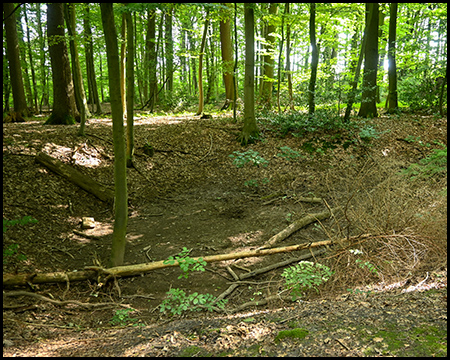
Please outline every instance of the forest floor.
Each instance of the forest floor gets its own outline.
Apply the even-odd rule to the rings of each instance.
[[[184,312],[181,316],[161,313],[159,307],[170,288],[218,296],[234,282],[226,265],[239,275],[310,252],[310,250],[210,263],[206,271],[191,273],[187,279],[179,279],[180,269],[173,266],[103,284],[89,281],[33,285],[26,288],[4,289],[3,312],[3,356],[447,356],[446,174],[414,179],[398,173],[447,144],[447,119],[418,114],[404,114],[399,117],[380,116],[369,123],[380,132],[369,144],[359,140],[346,150],[341,147],[321,153],[308,154],[301,147],[308,139],[290,134],[283,137],[266,125],[262,126],[262,140],[245,148],[235,142],[241,127],[226,116],[200,120],[193,115],[171,116],[151,116],[142,111],[135,118],[135,168],[128,169],[129,215],[125,264],[137,264],[167,259],[178,254],[186,247],[190,257],[223,254],[255,249],[300,217],[340,206],[343,210],[329,218],[300,229],[276,246],[297,244],[362,235],[351,244],[330,246],[316,260],[336,273],[316,291],[306,289],[300,301],[292,302],[283,297],[264,300],[283,291],[282,267],[242,282],[228,297],[224,312]],[[107,266],[111,247],[113,223],[112,207],[36,162],[35,155],[42,151],[80,170],[106,187],[113,189],[114,179],[111,118],[88,120],[85,139],[76,135],[78,126],[43,126],[45,118],[34,118],[24,123],[12,123],[3,125],[3,219],[11,220],[30,216],[39,222],[3,228],[3,273],[27,273],[83,270],[85,266]],[[270,163],[266,166],[235,166],[229,155],[251,149]],[[13,296],[7,292],[23,290],[68,303],[60,305],[31,296]],[[80,228],[83,217],[94,217],[95,227],[87,230]],[[300,197],[324,198],[322,203],[302,202]],[[144,153],[145,143],[151,144],[155,151],[153,157]],[[89,304],[104,303],[101,307],[82,307],[76,301]],[[349,249],[360,249],[361,255],[352,254]],[[252,301],[260,302],[248,307],[242,305]]]

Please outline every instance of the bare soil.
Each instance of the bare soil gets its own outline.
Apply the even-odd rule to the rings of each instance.
[[[372,124],[380,130],[390,129],[369,145],[361,143],[346,150],[339,147],[322,155],[309,155],[300,148],[305,139],[289,135],[283,138],[266,128],[261,141],[244,149],[236,141],[241,125],[232,123],[229,117],[200,120],[192,115],[174,116],[152,116],[141,112],[135,119],[135,168],[128,169],[129,215],[125,264],[136,264],[167,259],[186,247],[191,257],[228,253],[257,248],[298,218],[341,205],[348,211],[297,231],[279,246],[372,233],[372,243],[365,248],[371,262],[383,270],[378,276],[355,265],[347,249],[331,247],[318,261],[330,266],[337,274],[319,292],[307,291],[301,301],[295,303],[281,299],[237,312],[232,311],[244,303],[277,294],[283,289],[282,267],[240,285],[229,297],[225,313],[187,312],[181,316],[160,313],[159,306],[171,288],[218,296],[234,281],[225,266],[240,274],[301,255],[297,252],[208,264],[207,271],[190,274],[189,279],[179,279],[180,268],[168,268],[103,284],[95,282],[30,285],[27,290],[53,299],[109,304],[99,308],[84,308],[74,304],[60,306],[28,296],[4,296],[3,322],[4,356],[332,356],[361,355],[446,356],[446,204],[439,192],[446,186],[446,179],[439,178],[415,185],[407,180],[393,180],[398,172],[428,155],[438,142],[447,145],[447,120],[425,115],[405,115],[401,118],[379,117]],[[86,266],[107,266],[111,247],[113,220],[112,207],[35,162],[35,155],[42,151],[78,169],[112,190],[114,179],[111,118],[89,119],[85,138],[77,136],[77,126],[44,126],[44,118],[35,118],[25,123],[3,124],[3,218],[8,220],[31,216],[39,221],[33,224],[11,226],[4,234],[4,273],[26,273],[82,270]],[[242,169],[234,166],[229,154],[253,149],[270,162],[267,167],[246,165]],[[302,153],[302,157],[290,160],[279,155],[283,145]],[[18,253],[27,257],[21,261],[14,255],[5,257],[5,248],[18,243]],[[94,229],[81,229],[82,217],[93,217],[97,223]],[[322,197],[327,203],[306,203],[297,200],[302,196]],[[412,243],[413,251],[394,252],[400,241]],[[119,322],[111,322],[123,308],[135,309]],[[144,144],[151,144],[155,150],[153,157],[144,153]],[[408,212],[429,214],[416,221]]]

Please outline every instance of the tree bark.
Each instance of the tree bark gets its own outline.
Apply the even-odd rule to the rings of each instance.
[[[376,104],[377,96],[377,79],[378,57],[378,35],[379,13],[379,8],[378,3],[370,3],[366,4],[369,13],[366,17],[371,22],[368,22],[367,40],[365,48],[365,53],[364,70],[362,90],[361,106],[359,111],[358,116],[365,118],[370,117],[376,117],[378,116]]]
[[[316,39],[315,19],[316,13],[316,7],[315,3],[310,3],[310,39],[312,52],[311,61],[311,71],[308,95],[309,93],[309,116],[313,115],[315,111],[315,90],[317,74],[318,60],[318,51]]]
[[[127,90],[126,94],[127,98],[127,131],[126,154],[126,159],[127,167],[133,167],[134,141],[134,71],[134,33],[132,17],[130,12],[125,13],[127,29],[127,57],[126,64]]]
[[[58,283],[70,281],[80,281],[90,279],[95,279],[99,273],[103,275],[117,277],[138,275],[155,270],[170,267],[175,267],[179,266],[179,262],[175,259],[172,264],[166,260],[162,260],[149,263],[111,267],[106,269],[94,266],[90,267],[85,267],[85,271],[69,272],[41,273],[27,274],[3,274],[3,286],[12,286],[45,283]],[[202,258],[206,263],[252,257],[256,257],[308,249],[323,246],[332,245],[334,240],[326,240],[315,242],[262,250],[251,250],[227,254],[222,254],[199,257],[193,257],[194,261]]]
[[[13,96],[13,99],[15,116],[24,121],[22,116],[28,116],[28,112],[24,88],[23,81],[21,64],[20,60],[19,45],[16,23],[16,18],[14,12],[14,3],[3,3],[3,10],[5,21],[5,26],[7,50],[7,54],[9,65],[10,79]]]
[[[388,50],[388,67],[389,89],[388,112],[391,113],[398,111],[398,104],[397,81],[397,73],[395,56],[396,44],[396,28],[398,3],[390,3],[389,35]]]
[[[244,125],[239,140],[243,145],[247,145],[249,141],[251,141],[259,135],[259,131],[256,123],[255,112],[254,80],[255,76],[254,67],[255,60],[254,47],[254,3],[245,3],[244,6],[245,30],[245,66],[244,89]]]
[[[209,11],[207,11],[205,19],[204,28],[202,39],[199,56],[198,80],[199,92],[199,107],[197,112],[196,115],[200,115],[203,113],[204,101],[203,80],[202,81],[203,63],[203,58],[206,41],[207,29],[208,29],[209,21],[208,16],[209,18]]]
[[[123,264],[125,251],[127,223],[128,217],[126,163],[126,159],[124,137],[122,104],[120,90],[120,71],[116,29],[114,21],[114,15],[112,7],[112,3],[101,3],[101,13],[106,45],[111,103],[113,126],[114,152],[114,168],[115,188],[114,207],[115,213],[112,248],[110,262],[110,266],[118,266]]]
[[[225,103],[228,104],[234,100],[235,96],[234,92],[233,75],[234,66],[233,51],[231,39],[231,33],[230,18],[229,14],[224,12],[223,16],[226,17],[219,22],[220,30],[221,52],[223,70],[223,77],[225,88],[226,99]],[[229,5],[223,2],[222,5],[229,7]]]
[[[36,161],[43,165],[52,171],[62,176],[67,179],[74,184],[78,186],[97,197],[100,200],[112,203],[114,199],[114,195],[113,191],[103,186],[97,182],[86,175],[85,175],[76,169],[42,152],[41,152],[36,155]]]
[[[49,51],[51,62],[53,85],[53,107],[51,116],[44,124],[74,124],[76,118],[80,118],[76,106],[74,88],[71,73],[64,33],[64,26],[63,3],[49,3],[47,13],[47,29],[48,35]]]

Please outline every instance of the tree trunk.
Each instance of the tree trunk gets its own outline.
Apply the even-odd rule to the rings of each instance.
[[[286,33],[286,69],[288,85],[289,103],[289,104],[291,111],[295,110],[293,95],[292,73],[291,69],[290,56],[291,49],[290,45],[291,37],[290,23],[290,19],[288,18],[287,22]],[[285,12],[288,17],[290,13],[289,4],[289,3],[286,3],[286,8]]]
[[[209,23],[209,11],[207,11],[205,19],[204,28],[200,50],[199,59],[198,81],[199,89],[199,107],[197,112],[196,115],[201,115],[203,111],[204,103],[204,98],[203,83],[202,79],[203,61],[203,55],[205,47],[207,31]]]
[[[36,161],[40,163],[45,166],[52,171],[62,176],[67,179],[74,184],[78,186],[97,197],[99,199],[106,202],[113,202],[114,198],[114,193],[110,190],[76,169],[44,153],[41,152],[36,155]]]
[[[14,3],[3,3],[3,9],[5,26],[7,50],[7,54],[9,65],[11,88],[12,88],[15,117],[23,120],[22,116],[28,116],[28,112],[23,82],[22,72],[19,51],[19,45],[16,24],[16,18],[14,12]]]
[[[24,11],[24,16],[26,25],[27,41],[27,50],[29,61],[31,69],[32,78],[33,90],[33,102],[36,113],[38,110],[38,95],[36,79],[35,68],[33,65],[34,64],[32,51],[31,47],[31,43],[30,28],[28,24],[28,22],[27,11]]]
[[[76,107],[74,88],[71,73],[64,33],[64,26],[63,3],[49,3],[47,13],[47,29],[48,35],[49,51],[51,62],[53,85],[53,107],[51,117],[44,123],[53,125],[58,124],[75,124],[75,119],[79,119],[79,114]]]
[[[245,3],[244,6],[245,32],[245,66],[244,89],[244,125],[239,140],[241,144],[246,145],[251,142],[260,134],[256,123],[255,114],[255,110],[254,81],[255,77],[254,66],[255,61],[254,46],[254,3]]]
[[[398,104],[397,81],[397,73],[395,56],[396,44],[396,27],[398,3],[390,3],[389,35],[388,52],[388,67],[389,89],[388,112],[393,113],[398,111]]]
[[[224,81],[226,98],[225,103],[227,104],[234,100],[235,96],[234,92],[233,75],[234,65],[233,52],[231,38],[231,33],[230,18],[227,10],[227,14],[222,15],[227,17],[219,22],[220,30],[221,52],[223,68],[223,79]],[[222,5],[229,7],[228,4],[223,3]]]
[[[101,13],[106,45],[108,66],[109,80],[113,126],[114,152],[115,199],[114,204],[115,215],[110,266],[118,266],[123,264],[125,251],[127,222],[128,218],[126,165],[122,105],[120,90],[120,70],[116,28],[114,22],[114,16],[112,3],[101,3]]]
[[[318,60],[318,51],[316,39],[315,19],[316,13],[316,7],[315,3],[310,3],[310,39],[312,52],[311,63],[311,73],[309,85],[309,92],[308,90],[309,98],[308,102],[309,106],[309,116],[313,115],[315,111],[315,90],[317,74]]]
[[[92,34],[90,21],[89,8],[89,4],[85,4],[85,12],[83,20],[85,48],[86,69],[88,86],[89,92],[89,97],[92,104],[95,104],[96,108],[95,114],[102,114],[101,102],[99,98],[96,78],[95,73],[94,58],[93,54],[94,54],[92,38]]]
[[[122,13],[121,31],[120,54],[120,88],[121,92],[122,110],[122,114],[126,116],[126,20],[125,13]]]
[[[173,10],[171,6],[165,15],[165,48],[166,68],[166,72],[168,79],[166,86],[166,91],[173,92],[173,75],[174,71],[173,64],[174,59],[173,50],[173,34],[172,36]]]
[[[369,14],[365,17],[372,20],[368,23],[367,40],[365,50],[364,73],[363,77],[362,94],[361,105],[358,116],[365,118],[370,117],[378,117],[376,104],[377,96],[377,77],[378,55],[378,35],[379,13],[379,8],[378,3],[365,4],[368,8]]]
[[[270,19],[266,29],[266,33],[265,40],[266,40],[265,51],[266,55],[264,55],[264,79],[262,83],[261,100],[261,104],[268,109],[271,109],[271,104],[273,88],[274,76],[274,65],[275,41],[276,39],[274,35],[276,28],[273,22],[273,19]],[[269,14],[272,16],[276,16],[278,9],[278,3],[271,3],[269,7]]]
[[[90,117],[90,113],[88,107],[84,90],[83,82],[78,52],[76,38],[76,33],[75,26],[76,28],[75,15],[75,3],[70,4],[64,3],[64,10],[67,28],[70,39],[71,58],[72,64],[72,70],[76,103],[81,115],[79,132],[77,133],[81,136],[85,136],[85,125],[86,117]]]
[[[156,103],[157,89],[157,73],[156,71],[157,67],[156,38],[156,14],[155,10],[149,10],[148,15],[147,33],[146,40],[146,52],[148,61],[145,65],[149,71],[149,88],[150,110],[152,112]]]
[[[131,13],[127,11],[126,15],[127,35],[127,58],[126,62],[127,70],[126,68],[127,84],[127,102],[127,136],[126,157],[127,167],[133,167],[134,141],[134,92],[135,94],[134,85],[134,38],[133,40],[134,34],[133,23]]]

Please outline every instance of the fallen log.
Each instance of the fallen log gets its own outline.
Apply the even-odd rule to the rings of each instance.
[[[114,191],[105,187],[76,169],[40,151],[35,157],[36,161],[43,165],[52,171],[64,177],[74,184],[78,186],[97,197],[99,199],[103,201],[112,203],[114,200]]]
[[[326,210],[320,213],[309,214],[299,220],[295,221],[286,228],[280,232],[273,236],[262,246],[257,249],[263,249],[268,248],[272,246],[276,243],[285,239],[293,233],[301,228],[306,226],[313,222],[322,220],[327,218],[331,216],[335,212],[341,208],[339,207],[336,208],[331,210],[332,211]]]
[[[156,261],[156,262],[140,264],[120,266],[111,268],[104,268],[91,266],[82,271],[70,272],[39,273],[29,274],[3,274],[3,286],[21,286],[29,284],[50,283],[58,283],[97,279],[99,275],[103,275],[115,277],[132,276],[168,267],[180,266],[178,261],[174,260],[172,264],[166,260]],[[321,241],[308,243],[283,247],[261,250],[251,250],[227,254],[223,254],[206,256],[201,258],[206,262],[213,262],[237,259],[242,258],[264,256],[274,254],[301,250],[334,244],[332,239]],[[192,258],[198,260],[200,257]]]

